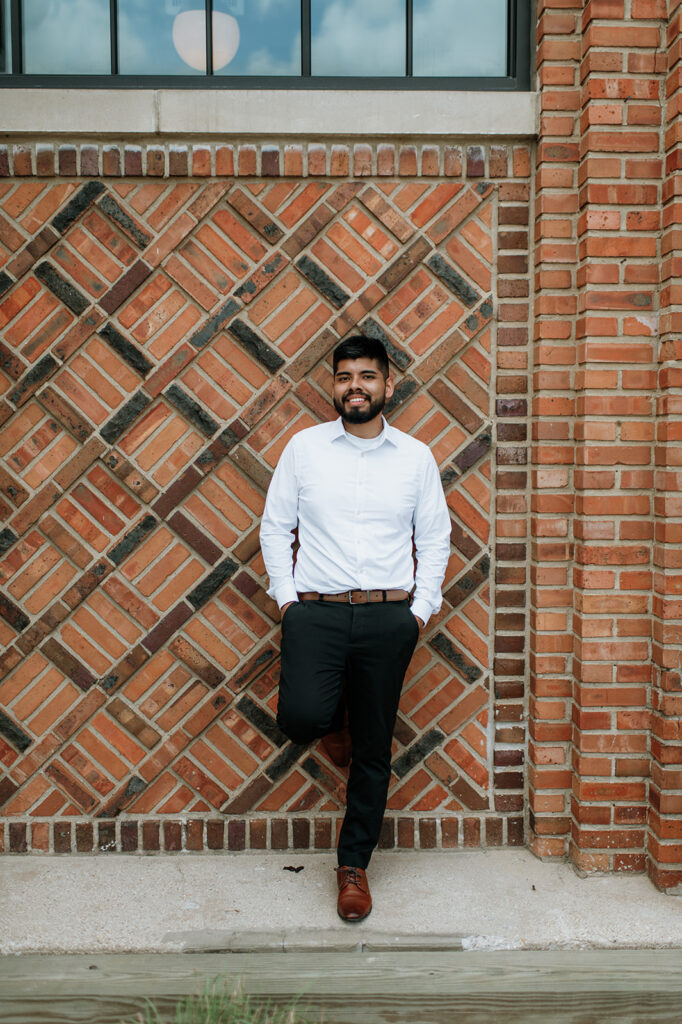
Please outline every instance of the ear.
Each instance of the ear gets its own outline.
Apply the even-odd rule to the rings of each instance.
[[[386,401],[390,399],[394,393],[395,385],[393,378],[389,375],[386,379],[385,386],[385,393]]]

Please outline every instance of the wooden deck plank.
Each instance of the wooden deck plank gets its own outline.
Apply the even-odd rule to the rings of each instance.
[[[311,1021],[317,1021],[321,1011],[326,1024],[471,1024],[491,1024],[502,1018],[506,1024],[633,1024],[678,1024],[682,1016],[682,975],[679,950],[595,950],[573,951],[324,953],[178,954],[143,954],[79,956],[22,956],[0,958],[0,1019],[3,1024],[115,1024],[133,1020],[148,998],[171,1012],[177,999],[203,990],[209,980],[222,976],[230,988],[239,980],[246,992],[282,1005],[299,996]]]

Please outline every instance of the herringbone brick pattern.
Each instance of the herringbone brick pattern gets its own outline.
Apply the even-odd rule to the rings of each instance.
[[[10,819],[226,815],[228,824],[250,818],[253,845],[259,845],[257,822],[270,821],[272,846],[300,845],[303,824],[312,845],[325,845],[317,831],[338,819],[343,803],[345,777],[317,747],[304,750],[286,742],[275,723],[278,664],[278,611],[268,595],[257,533],[267,484],[284,445],[296,431],[331,417],[329,354],[340,336],[357,327],[385,341],[398,379],[389,419],[430,445],[439,464],[454,526],[444,605],[409,667],[396,733],[389,811],[398,815],[398,845],[414,845],[414,818],[430,846],[429,816],[443,819],[442,843],[451,846],[458,816],[493,811],[491,691],[491,469],[497,186],[479,177],[459,180],[310,180],[14,182],[0,184],[1,489],[0,640],[5,646],[0,677],[1,810]],[[295,815],[293,839],[272,815]]]

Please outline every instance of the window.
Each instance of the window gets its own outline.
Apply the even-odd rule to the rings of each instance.
[[[529,0],[0,0],[0,82],[5,85],[74,85],[111,86],[113,76],[118,86],[205,86],[209,76],[213,86],[342,88],[346,87],[518,89],[529,88]]]

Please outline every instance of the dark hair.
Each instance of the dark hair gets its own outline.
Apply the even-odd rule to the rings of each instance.
[[[376,361],[384,377],[389,377],[389,366],[387,352],[382,342],[377,339],[358,334],[343,339],[335,348],[333,354],[333,371],[336,375],[338,364],[341,360],[351,359],[366,358]]]

